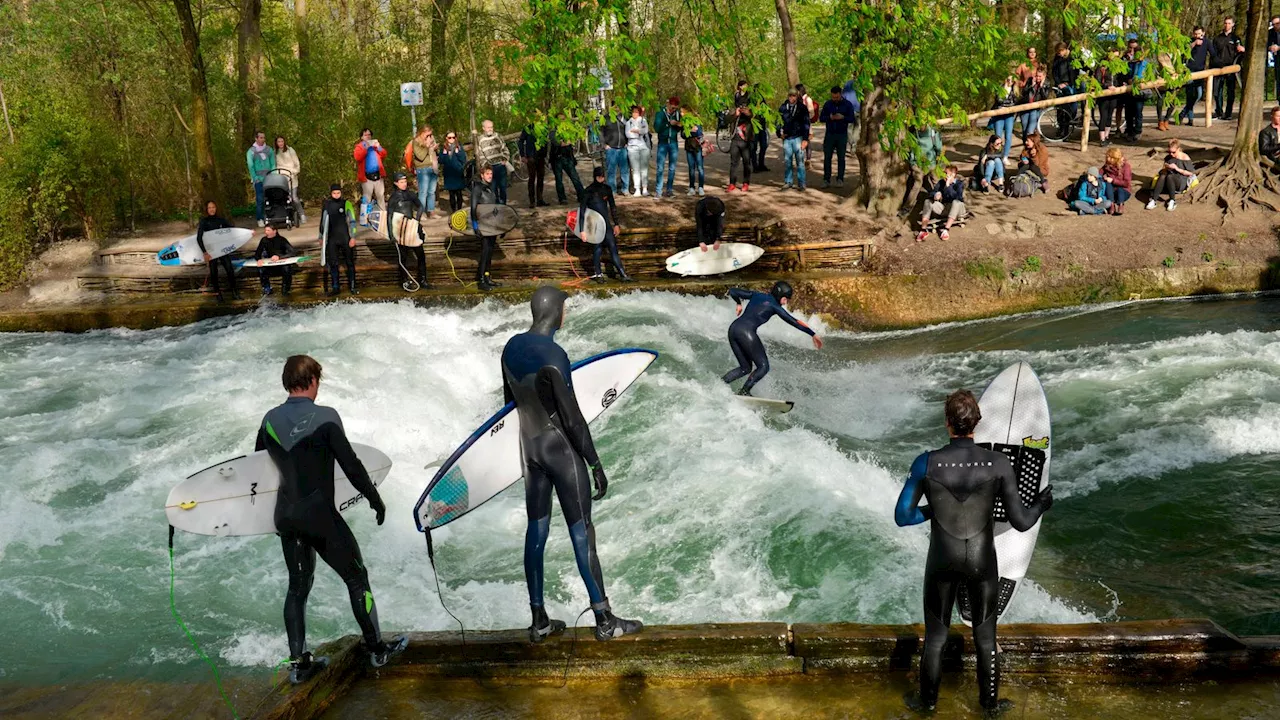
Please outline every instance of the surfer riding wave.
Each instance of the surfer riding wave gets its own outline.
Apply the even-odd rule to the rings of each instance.
[[[770,367],[764,346],[757,333],[758,329],[776,315],[792,326],[811,336],[815,349],[821,349],[823,345],[821,338],[804,323],[791,315],[786,309],[793,292],[791,285],[784,281],[777,281],[769,293],[758,292],[731,287],[728,294],[736,301],[738,317],[730,326],[728,332],[729,343],[740,366],[725,374],[722,379],[727,385],[747,375],[747,380],[739,391],[739,395],[750,396],[752,388],[769,373]]]

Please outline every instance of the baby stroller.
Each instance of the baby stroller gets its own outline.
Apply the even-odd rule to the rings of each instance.
[[[289,228],[300,226],[300,208],[293,203],[293,187],[294,179],[290,171],[278,168],[270,171],[265,177],[263,182],[264,202],[264,213],[266,222],[278,227],[283,226]]]

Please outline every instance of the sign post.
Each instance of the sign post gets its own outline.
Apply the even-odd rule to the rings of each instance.
[[[411,121],[413,128],[413,136],[417,135],[415,107],[423,104],[422,86],[422,82],[408,82],[401,84],[400,91],[402,106],[408,106],[411,112]]]

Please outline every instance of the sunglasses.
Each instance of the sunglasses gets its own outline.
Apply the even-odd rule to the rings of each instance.
[[[452,139],[456,139],[456,136],[454,135],[449,135],[445,138],[452,140]]]

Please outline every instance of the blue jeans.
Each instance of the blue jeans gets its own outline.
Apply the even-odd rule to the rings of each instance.
[[[984,179],[989,183],[996,179],[1004,180],[1005,174],[1004,161],[992,158],[986,161],[983,169]]]
[[[689,185],[690,189],[702,188],[705,183],[704,156],[701,151],[696,152],[686,152],[686,158],[688,167]]]
[[[1033,133],[1038,133],[1038,123],[1043,110],[1030,110],[1019,115],[1022,125],[1022,136],[1025,140],[1026,136]],[[1009,145],[1006,142],[1006,147]]]
[[[988,125],[993,133],[1003,138],[1004,142],[1001,158],[1004,159],[1008,157],[1012,144],[1015,115],[1005,115],[991,118]]]
[[[497,163],[492,166],[493,175],[492,182],[492,187],[495,193],[498,204],[506,205],[507,201],[507,169],[505,163]]]
[[[793,176],[795,180],[794,184],[804,188],[806,181],[806,173],[804,165],[804,153],[801,147],[802,138],[797,137],[783,139],[784,161],[784,184],[789,185],[793,184]]]
[[[1129,190],[1105,182],[1103,196],[1115,204],[1122,204],[1132,197]]]
[[[1204,86],[1202,81],[1195,81],[1185,85],[1184,92],[1186,101],[1183,109],[1179,115],[1179,119],[1185,117],[1189,123],[1194,122],[1194,112],[1195,106],[1203,96]]]
[[[676,161],[679,143],[676,141],[664,142],[657,143],[656,176],[656,193],[660,195],[665,191],[669,191],[674,183],[676,168]],[[664,177],[664,168],[666,172]]]
[[[265,200],[264,195],[264,186],[263,182],[253,182],[255,194],[256,212],[256,219],[259,221],[265,221],[264,204]]]
[[[605,153],[606,165],[606,182],[615,193],[620,192],[624,194],[629,191],[630,183],[630,169],[627,151],[625,147],[622,148],[607,148]],[[620,173],[621,179],[620,185],[615,179]]]
[[[434,212],[436,192],[439,176],[435,170],[428,168],[420,168],[415,171],[417,181],[418,195],[421,206],[425,212]]]

